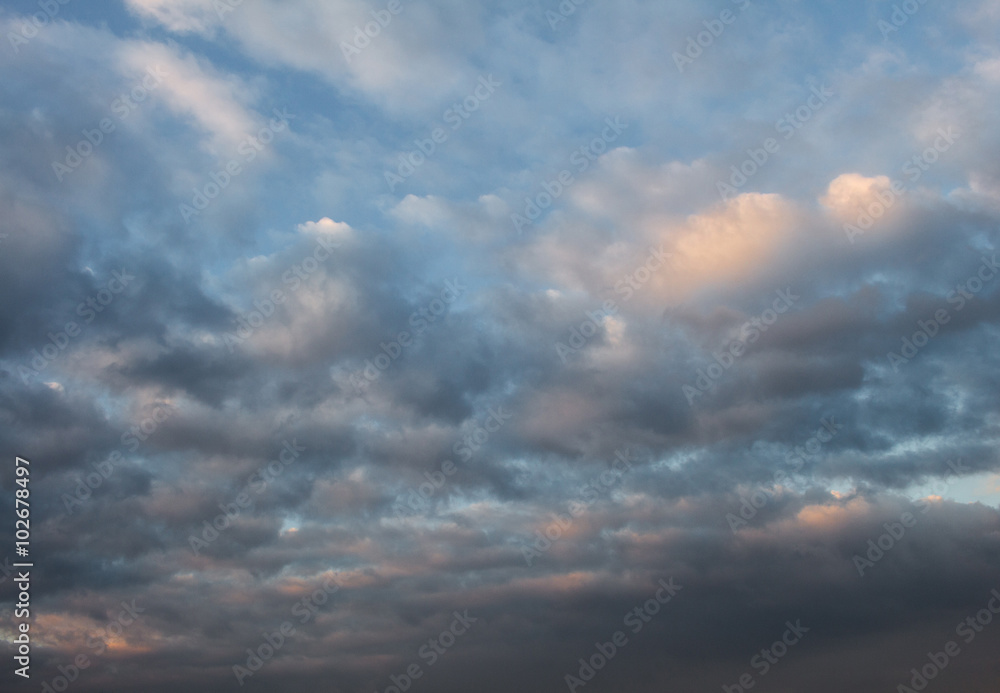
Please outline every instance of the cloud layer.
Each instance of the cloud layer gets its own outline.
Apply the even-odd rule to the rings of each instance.
[[[994,348],[1000,322],[1000,143],[994,121],[1000,102],[1000,4],[993,0],[937,4],[750,2],[267,2],[128,0],[111,10],[64,4],[51,17],[30,2],[0,10],[0,292],[0,440],[7,455],[31,460],[32,650],[30,685],[78,691],[371,690],[499,691],[736,690],[759,684],[771,691],[895,691],[952,641],[960,648],[926,690],[993,691],[1000,626],[984,623],[1000,573],[1000,364]],[[12,537],[0,585],[0,626],[12,657],[16,627]],[[0,470],[0,513],[14,515],[15,470]],[[771,663],[789,623],[807,629]]]

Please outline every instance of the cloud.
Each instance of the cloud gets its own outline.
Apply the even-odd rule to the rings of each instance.
[[[715,36],[720,9],[697,3],[533,4],[404,1],[386,20],[389,3],[301,1],[229,4],[130,0],[120,9],[67,4],[18,51],[0,51],[0,158],[0,430],[4,449],[31,460],[32,537],[45,577],[32,592],[33,677],[52,686],[81,652],[92,660],[73,690],[214,691],[234,686],[234,669],[287,621],[295,628],[245,683],[248,689],[386,691],[415,664],[425,689],[553,691],[619,629],[629,638],[585,690],[697,690],[733,685],[796,618],[811,630],[762,682],[773,690],[892,690],[991,598],[998,554],[997,281],[985,276],[996,251],[1000,193],[993,1],[924,6],[886,40],[876,24],[885,14],[856,2],[835,15],[807,3],[751,4]],[[384,173],[422,145],[483,74],[503,84],[397,187],[387,186]],[[720,200],[718,185],[822,84],[835,92],[734,194]],[[943,689],[977,690],[992,683],[999,632],[985,627],[940,676]],[[671,579],[684,588],[636,631],[624,619]],[[239,147],[269,124],[276,108],[290,112],[289,126],[247,161]],[[431,663],[425,652],[465,610],[477,621]],[[705,31],[701,56],[681,73],[672,56]],[[0,470],[0,513],[13,512],[14,471]],[[9,9],[0,19],[4,37],[32,20]],[[200,194],[207,203],[189,220],[179,210]],[[117,619],[133,599],[140,617],[126,625]],[[17,627],[9,607],[0,616],[4,633]],[[892,547],[866,556],[888,531]],[[118,292],[114,272],[131,277]]]

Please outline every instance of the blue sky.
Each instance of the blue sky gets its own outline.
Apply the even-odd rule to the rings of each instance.
[[[79,652],[91,658],[72,690],[388,690],[414,664],[411,690],[730,690],[747,671],[762,691],[900,691],[951,637],[962,650],[932,684],[939,690],[993,690],[998,626],[966,641],[956,625],[988,605],[1000,558],[996,245],[1000,219],[998,0],[561,2],[128,0],[0,3],[0,372],[0,439],[7,454],[32,460],[33,550],[37,552],[32,681],[2,673],[20,687],[54,685]],[[586,681],[579,663],[617,632],[627,609],[652,602],[658,612]],[[771,667],[754,667],[752,659],[800,618],[811,630]],[[8,649],[17,625],[11,577],[0,582],[0,623]],[[287,619],[297,628],[257,669],[247,661]],[[876,560],[869,549],[907,513],[915,520]],[[14,513],[15,471],[3,467],[0,512]],[[123,599],[147,610],[111,634]],[[448,630],[456,643],[424,658],[422,644]],[[666,603],[654,596],[670,578],[684,587]]]

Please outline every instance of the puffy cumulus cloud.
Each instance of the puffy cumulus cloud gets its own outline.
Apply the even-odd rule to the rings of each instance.
[[[352,237],[353,232],[350,226],[343,222],[336,222],[328,217],[324,217],[315,222],[310,221],[299,225],[298,228],[301,233],[330,238],[338,246]]]
[[[380,274],[405,261],[374,236],[361,236],[347,224],[324,217],[318,221],[301,223],[285,248],[270,255],[251,258],[233,268],[231,275],[240,304],[233,305],[229,328],[216,334],[213,342],[231,354],[240,351],[260,360],[271,359],[301,363],[330,363],[331,358],[357,358],[367,349],[377,351],[379,340],[394,336],[382,332],[382,323],[395,316],[401,329],[408,326],[409,308],[416,298],[397,295],[393,288],[368,284],[372,273]],[[255,297],[252,301],[243,300],[247,290]]]
[[[644,161],[639,150],[622,146],[601,155],[597,166],[589,172],[585,171],[581,179],[569,192],[574,203],[587,214],[600,218],[627,219],[641,230],[650,231],[662,216],[670,214],[679,215],[693,212],[700,207],[709,206],[715,197],[705,191],[711,187],[712,169],[705,160],[696,160],[690,163],[674,161],[657,165]]]
[[[878,195],[886,196],[891,187],[892,182],[888,176],[882,175],[874,177],[867,177],[857,173],[845,173],[831,181],[825,195],[819,201],[840,221],[853,221],[857,218],[859,211],[867,211],[871,204],[878,201]]]
[[[703,195],[710,169],[699,161],[689,166],[675,162],[654,168],[644,164],[630,150],[618,149],[598,157],[592,176],[571,183],[553,212],[520,229],[508,219],[522,211],[504,202],[498,193],[482,197],[474,203],[450,204],[438,198],[407,195],[393,211],[404,224],[452,229],[464,238],[488,242],[491,253],[500,247],[501,257],[514,268],[523,266],[525,276],[567,292],[585,292],[598,302],[610,296],[661,310],[665,303],[683,301],[703,291],[766,275],[782,249],[796,233],[800,215],[793,204],[777,195],[744,194],[721,204]],[[701,199],[686,192],[701,187]]]
[[[433,195],[421,197],[408,193],[391,211],[392,216],[408,226],[437,234],[447,234],[459,239],[501,245],[511,241],[510,229],[506,225],[509,219],[510,209],[506,202],[495,194],[483,195],[473,202],[452,202]]]
[[[685,225],[676,232],[667,231],[663,236],[671,242],[677,255],[676,286],[681,295],[696,293],[702,286],[716,283],[732,285],[749,279],[770,261],[794,228],[795,216],[789,205],[776,195],[743,194],[727,202],[720,208],[690,217]]]

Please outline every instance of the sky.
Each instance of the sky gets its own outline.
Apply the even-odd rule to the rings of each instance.
[[[996,692],[1000,670],[1000,351],[1000,129],[1000,0],[464,0],[0,0],[0,516],[0,687],[5,691],[440,693],[492,692]]]

